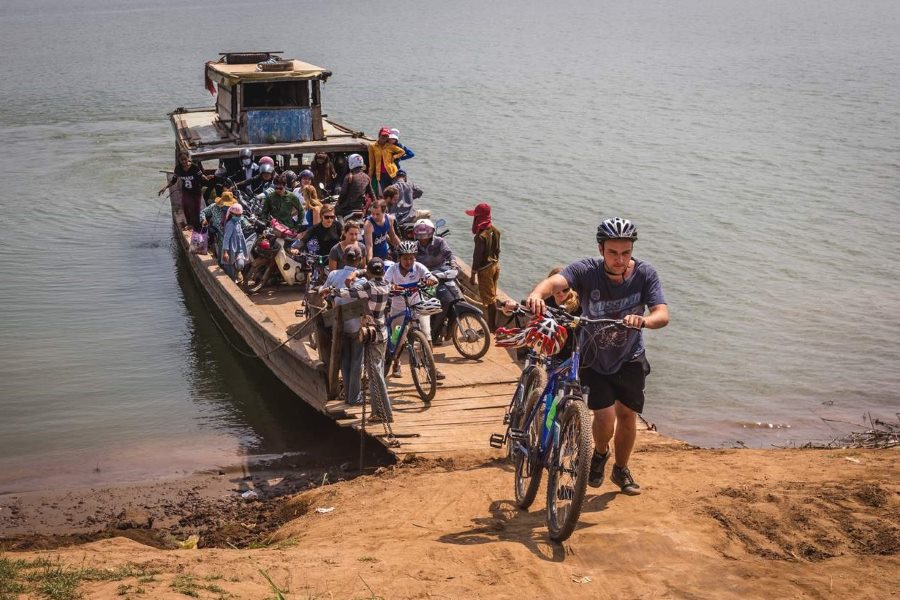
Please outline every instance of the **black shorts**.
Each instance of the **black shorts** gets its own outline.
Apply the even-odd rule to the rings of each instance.
[[[582,368],[579,373],[581,384],[589,388],[588,407],[592,410],[597,410],[612,407],[617,400],[637,413],[642,413],[645,398],[644,391],[646,374],[649,373],[649,365],[643,355],[637,359],[625,363],[618,372],[610,375],[602,375],[589,368]]]

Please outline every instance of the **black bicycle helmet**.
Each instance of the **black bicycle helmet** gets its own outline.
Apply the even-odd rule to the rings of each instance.
[[[603,221],[597,228],[597,240],[599,244],[607,240],[616,239],[622,239],[636,241],[638,238],[636,228],[629,220],[615,217]]]

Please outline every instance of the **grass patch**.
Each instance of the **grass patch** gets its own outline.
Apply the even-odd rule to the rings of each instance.
[[[22,568],[23,561],[19,560],[11,560],[5,557],[0,557],[0,600],[14,600],[21,593],[25,592],[25,587],[17,581],[19,573]]]
[[[81,569],[83,579],[89,581],[118,581],[129,578],[147,579],[159,574],[159,571],[140,565],[133,563],[129,563],[113,568],[104,569],[86,568]]]
[[[86,567],[75,568],[64,565],[60,562],[53,562],[44,556],[31,560],[13,560],[0,556],[0,600],[15,600],[19,594],[30,593],[29,597],[39,597],[51,600],[73,600],[83,597],[79,587],[83,581],[117,581],[134,577],[149,580],[159,572],[140,565],[130,563],[115,568],[101,569]],[[126,595],[121,590],[132,586],[119,586],[119,595]]]
[[[262,569],[258,569],[259,573],[263,576],[271,588],[273,592],[273,600],[286,600],[283,594],[288,592],[288,590],[281,590],[273,581],[267,572]]]
[[[218,594],[220,599],[231,598],[231,594],[219,586],[214,584],[205,584],[198,581],[194,576],[188,575],[179,575],[174,578],[170,584],[170,588],[174,591],[190,597],[199,598],[204,591]]]
[[[25,579],[32,584],[31,589],[48,600],[75,600],[82,597],[79,587],[82,580],[81,570],[72,569],[58,563],[54,565],[48,565],[29,572],[25,575]]]
[[[296,546],[300,544],[300,540],[296,538],[288,538],[278,542],[273,546],[277,549],[281,550],[291,548]]]

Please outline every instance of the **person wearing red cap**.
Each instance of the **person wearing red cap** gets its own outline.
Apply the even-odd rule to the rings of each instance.
[[[373,183],[377,182],[377,194],[379,198],[383,196],[384,189],[393,183],[393,179],[396,177],[398,169],[395,162],[405,155],[405,151],[389,141],[391,130],[385,127],[380,130],[377,142],[369,146],[368,152],[369,156],[369,175]]]
[[[466,210],[466,214],[473,217],[472,232],[475,236],[475,243],[470,281],[473,286],[477,283],[480,299],[487,312],[487,319],[489,328],[493,333],[497,326],[497,287],[500,271],[499,261],[501,232],[492,225],[490,204],[481,203],[471,210]]]

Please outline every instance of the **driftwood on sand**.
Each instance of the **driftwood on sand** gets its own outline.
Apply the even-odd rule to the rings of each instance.
[[[809,441],[798,447],[803,448],[890,448],[900,446],[900,413],[895,414],[897,418],[895,422],[889,422],[872,417],[868,412],[863,418],[863,425],[846,421],[822,418],[825,423],[841,423],[853,426],[854,430],[848,433],[839,435],[827,442]]]

